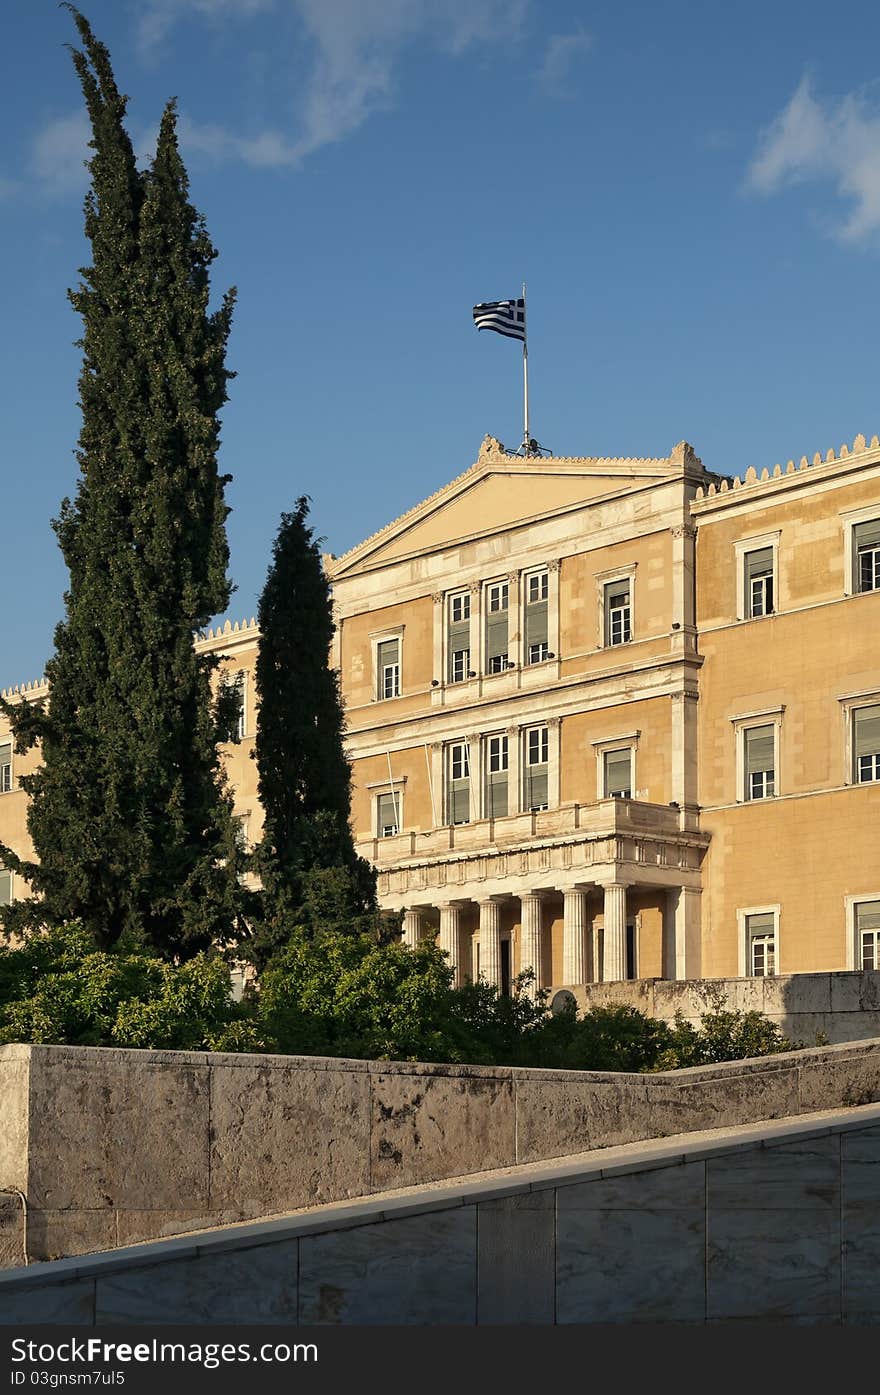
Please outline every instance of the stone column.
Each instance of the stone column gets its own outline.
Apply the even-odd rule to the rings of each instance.
[[[487,982],[501,988],[501,908],[499,902],[490,899],[479,903],[480,974]]]
[[[439,949],[447,954],[450,966],[454,971],[453,986],[460,987],[462,982],[462,970],[460,949],[462,908],[460,904],[452,903],[440,906]]]
[[[620,981],[626,979],[626,883],[612,882],[604,885],[603,981],[607,982]]]
[[[407,908],[404,913],[402,928],[402,943],[410,948],[416,948],[423,935],[423,911],[418,908]]]
[[[582,985],[588,982],[588,962],[587,939],[588,918],[587,913],[587,892],[579,888],[564,891],[563,964],[563,984],[568,985]]]
[[[695,888],[679,887],[668,890],[668,912],[672,928],[671,961],[664,969],[668,977],[682,980],[701,977],[701,892]]]
[[[521,897],[521,939],[520,972],[532,967],[535,974],[535,978],[529,989],[529,995],[534,997],[535,991],[543,986],[541,966],[542,962],[542,931],[543,927],[542,898],[539,893],[527,893]]]

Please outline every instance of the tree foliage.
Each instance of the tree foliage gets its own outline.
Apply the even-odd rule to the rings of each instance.
[[[91,186],[85,201],[85,227],[93,258],[70,297],[83,322],[77,497],[64,501],[54,526],[70,577],[47,674],[50,706],[4,703],[19,753],[40,742],[43,765],[20,782],[28,795],[28,827],[39,861],[27,861],[0,847],[2,860],[27,880],[34,896],[6,910],[6,929],[19,930],[77,920],[104,949],[120,940],[184,957],[231,934],[240,903],[232,812],[216,750],[220,714],[211,706],[210,675],[216,660],[194,652],[193,635],[228,604],[225,484],[216,464],[220,413],[229,376],[224,364],[234,298],[209,311],[209,267],[216,255],[201,217],[188,201],[188,179],[178,149],[174,103],[165,108],[152,165],[139,172],[124,122],[126,99],[117,88],[109,56],[82,15],[70,7],[83,46],[72,53],[91,124]]]
[[[258,768],[258,790],[264,814],[263,835],[253,854],[253,864],[263,886],[249,950],[257,963],[263,965],[286,944],[291,928],[363,927],[365,916],[376,918],[375,871],[356,853],[350,826],[351,772],[343,747],[344,718],[337,672],[329,667],[329,648],[335,630],[329,584],[308,519],[308,500],[302,496],[290,513],[283,513],[259,607],[260,636],[255,675],[258,709],[254,755]]]

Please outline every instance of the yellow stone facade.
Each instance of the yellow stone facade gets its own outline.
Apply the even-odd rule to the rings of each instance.
[[[656,459],[521,458],[487,437],[475,464],[439,492],[342,557],[325,557],[338,622],[331,661],[340,671],[354,781],[352,823],[360,851],[376,864],[381,905],[404,914],[404,939],[437,935],[461,979],[479,974],[506,987],[521,968],[532,967],[539,987],[636,977],[724,977],[880,966],[880,855],[877,850],[880,770],[880,442],[857,437],[851,448],[732,481],[708,472],[686,442]],[[257,628],[251,623],[210,632],[196,643],[223,653],[225,676],[243,680],[242,740],[223,752],[248,839],[261,831],[252,748]],[[34,758],[13,756],[0,799],[0,839],[26,853],[25,800],[16,783]]]

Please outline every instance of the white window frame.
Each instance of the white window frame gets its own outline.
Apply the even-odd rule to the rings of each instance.
[[[486,595],[486,614],[499,614],[505,611],[510,614],[510,581],[506,579],[486,583],[485,587]],[[506,605],[493,605],[493,593],[505,591]]]
[[[602,800],[609,797],[605,795],[605,755],[611,752],[629,749],[630,755],[631,798],[635,799],[641,796],[637,783],[637,753],[640,734],[640,729],[613,737],[592,742],[596,758],[596,783],[597,799]]]
[[[532,812],[532,806],[526,802],[527,773],[534,765],[546,767],[547,777],[547,808],[553,807],[551,779],[551,724],[547,722],[538,722],[523,728],[521,735],[521,755],[520,759],[521,773],[518,804],[521,812]],[[546,734],[546,761],[529,762],[530,736],[536,732]]]
[[[765,977],[777,977],[781,974],[780,963],[780,938],[781,904],[775,903],[737,908],[738,946],[738,976],[742,978]],[[757,976],[751,973],[751,961],[748,928],[748,920],[749,916],[772,914],[774,918],[774,974]]]
[[[612,648],[617,649],[635,641],[636,634],[635,582],[637,563],[633,563],[596,574],[597,598],[597,615],[598,641],[597,648],[602,649]],[[606,637],[605,620],[607,588],[623,581],[629,582],[629,639],[612,645]]]
[[[736,752],[736,803],[765,804],[769,799],[778,798],[782,791],[780,760],[781,752],[781,727],[785,706],[781,705],[774,708],[735,716],[730,719],[734,727]],[[752,798],[747,795],[745,787],[745,731],[756,727],[772,725],[774,729],[774,792],[772,796]]]
[[[392,701],[403,695],[404,657],[404,624],[384,630],[373,632],[369,635],[371,647],[372,701]],[[389,697],[384,697],[384,682],[379,666],[379,645],[395,639],[398,641],[397,685],[397,693]]]
[[[469,736],[448,742],[444,753],[443,817],[447,826],[466,826],[462,824],[454,825],[450,817],[452,798],[452,784],[454,780],[468,780],[468,817],[467,824],[472,824],[480,819],[480,792],[479,777],[475,790],[474,773],[474,759],[480,762],[480,744]],[[464,751],[464,760],[468,769],[458,776],[453,775],[455,752],[460,749]]]
[[[480,786],[483,818],[509,816],[511,809],[513,788],[510,780],[515,776],[514,764],[511,759],[511,737],[508,730],[492,732],[483,736],[481,740],[481,754],[482,768],[480,774]],[[507,815],[490,815],[488,797],[489,775],[504,772],[507,777]],[[495,742],[499,743],[498,760],[503,759],[503,765],[493,768],[493,759],[492,746]]]
[[[405,827],[404,792],[403,783],[395,781],[393,789],[389,782],[373,791],[373,837],[381,841],[387,838],[399,835]],[[379,823],[379,812],[380,798],[384,795],[395,795],[398,819],[396,834],[384,834]]]
[[[843,784],[847,786],[860,786],[877,783],[874,781],[857,781],[854,777],[854,748],[853,739],[854,713],[856,709],[880,705],[880,688],[863,692],[838,696],[838,701],[840,705],[843,724],[843,736],[842,747],[844,758],[844,773]]]
[[[524,604],[528,605],[542,601],[549,601],[549,570],[546,566],[540,568],[532,569],[524,573]],[[539,594],[534,596],[530,595],[533,582],[544,583],[538,587]]]
[[[0,874],[8,875],[10,891],[9,896],[9,904],[13,903],[15,899],[15,874],[11,869],[0,866]]]
[[[845,916],[846,962],[847,970],[861,971],[861,946],[857,939],[858,933],[856,915],[856,906],[861,903],[868,902],[880,902],[880,890],[873,892],[868,892],[848,895],[844,898]]]
[[[844,596],[860,594],[874,594],[859,591],[853,586],[855,562],[853,543],[855,526],[861,523],[873,521],[880,518],[880,501],[857,509],[841,511],[840,516],[844,531]]]
[[[745,592],[745,554],[769,548],[772,550],[774,605],[773,615],[781,611],[779,577],[779,542],[781,530],[776,531],[753,536],[735,541],[736,573],[736,614],[739,621],[768,618],[766,616],[754,617],[750,615]]]
[[[0,738],[0,744],[4,745],[8,744],[10,748],[10,756],[8,768],[8,784],[0,778],[0,794],[10,793],[15,789],[14,780],[14,766],[15,762],[14,739],[11,733]],[[0,767],[1,771],[7,767]]]

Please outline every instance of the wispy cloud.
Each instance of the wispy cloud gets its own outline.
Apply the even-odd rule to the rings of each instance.
[[[593,38],[586,32],[580,29],[570,34],[555,34],[548,40],[543,61],[538,73],[538,81],[547,91],[556,96],[570,96],[569,81],[576,63],[593,48]]]
[[[31,168],[38,182],[47,193],[58,195],[64,195],[85,190],[89,174],[83,165],[90,153],[88,145],[91,130],[85,110],[78,110],[67,115],[51,120],[34,138],[31,149]]]
[[[254,14],[271,6],[292,10],[311,55],[296,127],[290,131],[268,130],[253,137],[242,137],[219,125],[188,124],[190,147],[219,159],[236,159],[255,166],[295,165],[320,148],[347,138],[374,113],[392,105],[396,78],[407,48],[419,41],[456,57],[477,45],[516,39],[521,33],[529,0],[149,0],[141,22],[141,39],[158,44],[178,18],[194,13],[216,20]]]
[[[815,96],[809,76],[804,76],[788,103],[761,136],[747,175],[747,188],[768,195],[792,185],[809,181],[833,183],[838,195],[849,203],[848,213],[835,226],[835,234],[844,241],[863,242],[880,231],[880,107],[875,90],[861,89],[836,100],[822,101]]]

